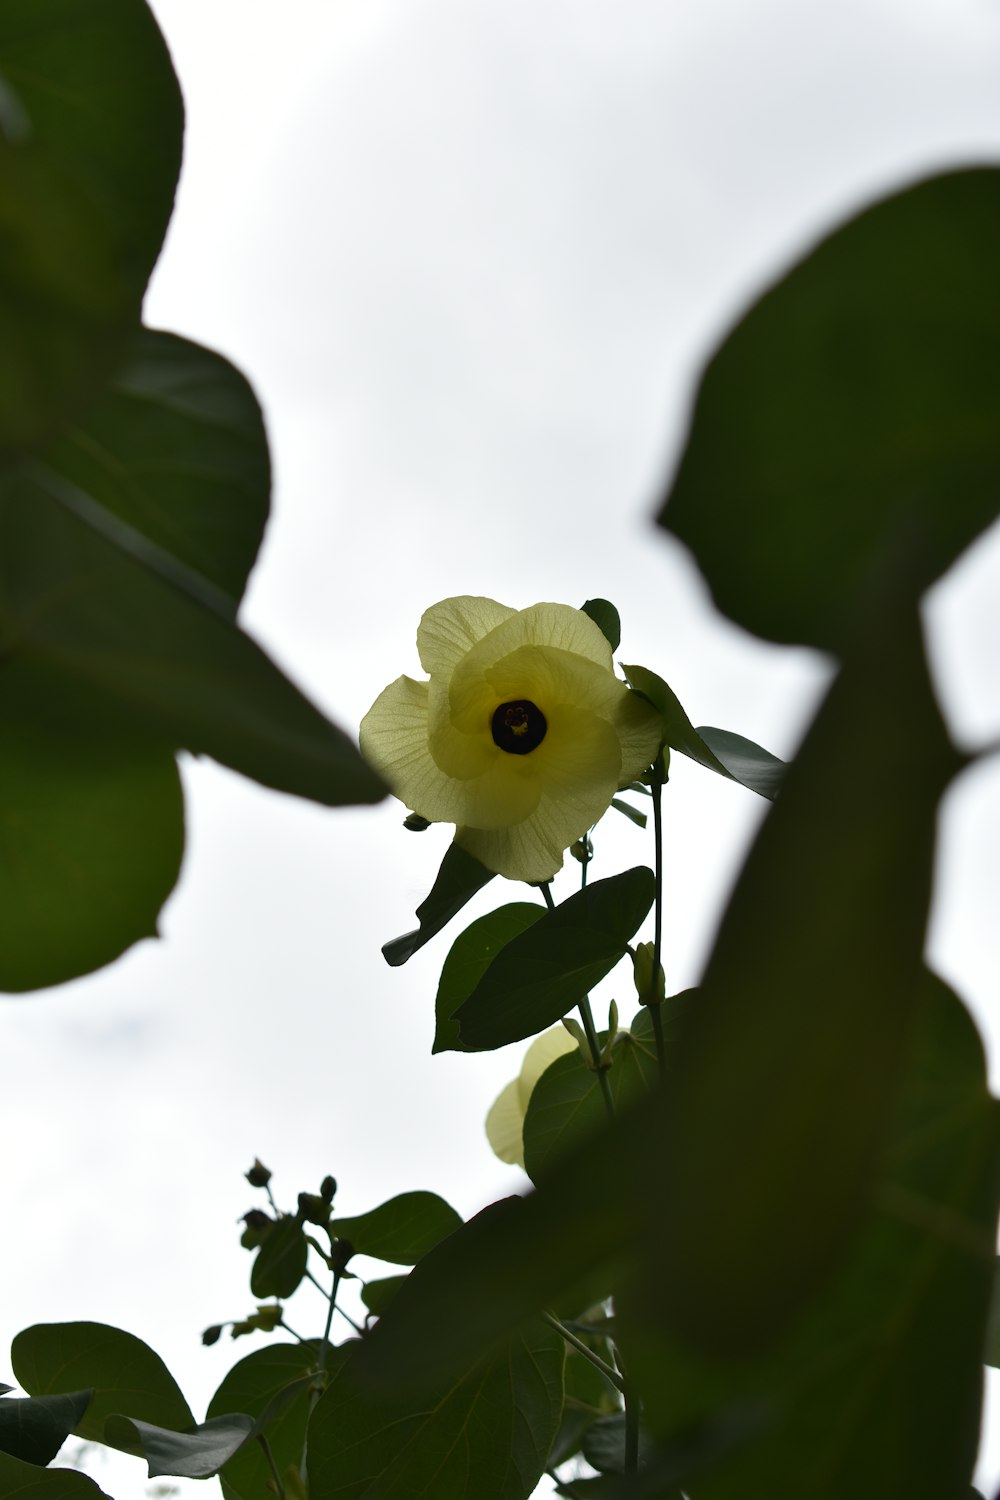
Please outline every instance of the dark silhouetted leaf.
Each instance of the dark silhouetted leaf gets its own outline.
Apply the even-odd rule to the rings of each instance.
[[[254,1296],[260,1298],[272,1297],[287,1298],[293,1294],[305,1273],[308,1256],[308,1247],[302,1225],[296,1217],[286,1216],[277,1222],[264,1241],[256,1257],[251,1274],[251,1290]]]
[[[416,910],[419,928],[387,943],[381,948],[386,961],[393,966],[402,965],[444,927],[494,875],[471,855],[453,843],[446,853],[430,893]]]
[[[208,1418],[243,1412],[251,1416],[265,1432],[278,1471],[283,1474],[289,1465],[301,1461],[310,1407],[311,1393],[320,1345],[313,1341],[302,1344],[270,1344],[237,1363],[227,1374],[209,1403]],[[237,1451],[219,1474],[225,1500],[261,1500],[272,1473],[260,1445],[253,1440]]]
[[[159,251],[172,206],[181,153],[182,102],[167,50],[148,6],[140,0],[5,0],[0,17],[0,48],[4,79],[4,127],[0,134],[0,196],[3,222],[0,296],[0,451],[33,446],[92,394],[120,356],[123,342],[138,323],[144,288]]]
[[[105,1440],[112,1445],[143,1457],[147,1461],[149,1477],[172,1476],[198,1479],[213,1476],[247,1441],[256,1427],[252,1417],[240,1413],[215,1417],[184,1432],[177,1432],[134,1419],[113,1415],[105,1423]]]
[[[11,1348],[12,1369],[21,1386],[35,1396],[72,1393],[91,1388],[94,1398],[73,1430],[87,1441],[107,1441],[104,1429],[107,1416],[121,1414],[178,1429],[194,1426],[194,1419],[174,1379],[158,1355],[137,1337],[111,1326],[88,1322],[35,1325],[16,1335]]]
[[[708,364],[697,396],[688,441],[660,520],[694,552],[721,610],[746,628],[769,639],[843,650],[859,607],[904,560],[913,601],[997,515],[1000,504],[1000,284],[1000,170],[981,168],[932,178],[870,207],[826,238],[750,309]]]
[[[525,1168],[532,1180],[539,1183],[569,1147],[600,1132],[607,1120],[607,1111],[597,1073],[587,1065],[578,1049],[556,1059],[544,1072],[532,1091],[523,1126]],[[641,1097],[655,1086],[658,1076],[655,1047],[623,1033],[614,1051],[608,1078],[616,1109],[620,1111],[630,1102]],[[599,1039],[603,1046],[605,1033]]]
[[[41,1468],[0,1452],[0,1493],[12,1500],[112,1500],[95,1482],[82,1474],[62,1468]]]
[[[594,883],[543,916],[502,948],[473,991],[456,1012],[462,1045],[472,1051],[492,1049],[540,1032],[567,1013],[620,961],[630,940],[648,912],[654,898],[654,876],[648,868],[639,867]]]
[[[493,1360],[478,1364],[427,1402],[391,1394],[375,1395],[357,1378],[354,1352],[332,1374],[329,1388],[317,1406],[309,1425],[308,1464],[310,1495],[316,1500],[331,1500],[334,1495],[350,1500],[377,1493],[386,1500],[433,1494],[436,1500],[528,1500],[541,1476],[563,1407],[563,1342],[546,1324],[532,1323]]]
[[[184,838],[182,793],[173,754],[167,749],[132,743],[125,737],[108,744],[77,735],[69,754],[65,735],[38,724],[23,724],[0,735],[0,941],[0,989],[18,992],[60,983],[109,963],[135,942],[156,935],[158,915],[179,874]]]
[[[382,1316],[405,1280],[405,1276],[393,1276],[367,1281],[361,1292],[361,1298],[366,1308],[376,1317]]]
[[[458,1023],[452,1018],[459,1005],[469,996],[501,948],[514,937],[540,919],[546,909],[541,904],[520,902],[504,906],[476,920],[455,940],[442,968],[436,1000],[436,1029],[433,1053],[449,1050],[465,1050],[460,1040]]]
[[[582,612],[589,616],[601,630],[614,653],[619,647],[621,635],[620,617],[617,608],[607,600],[597,598],[588,600],[581,606]]]
[[[54,1460],[66,1438],[80,1422],[92,1397],[90,1390],[71,1393],[0,1401],[0,1451],[31,1464],[46,1466]]]
[[[356,1253],[368,1255],[397,1264],[413,1265],[445,1237],[461,1226],[461,1217],[443,1199],[430,1192],[417,1191],[398,1195],[363,1216],[334,1219],[329,1226],[331,1234],[350,1242]]]
[[[672,749],[683,753],[703,766],[739,783],[771,800],[775,798],[787,764],[753,742],[731,732],[712,728],[695,729],[672,690],[658,675],[641,666],[622,666],[629,684],[657,709],[663,719],[665,743]]]

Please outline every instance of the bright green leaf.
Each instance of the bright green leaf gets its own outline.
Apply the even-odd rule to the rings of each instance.
[[[350,1353],[332,1374],[329,1388],[317,1406],[309,1426],[308,1469],[311,1500],[356,1500],[377,1494],[381,1500],[408,1500],[423,1494],[441,1500],[528,1500],[541,1476],[561,1414],[563,1399],[563,1344],[561,1338],[542,1322],[527,1326],[497,1357],[475,1366],[456,1381],[426,1398],[408,1398],[391,1391],[376,1393],[356,1375],[354,1346],[341,1346]]]
[[[92,394],[120,355],[122,342],[138,322],[143,293],[168,224],[180,162],[183,106],[166,47],[144,0],[5,0],[0,16],[4,124],[0,142],[0,450],[33,445]]]
[[[308,1257],[308,1246],[302,1225],[295,1216],[287,1216],[277,1221],[258,1251],[251,1273],[251,1290],[254,1296],[260,1298],[272,1297],[287,1298],[294,1293],[305,1274]]]
[[[0,1401],[0,1452],[44,1467],[53,1461],[66,1438],[80,1422],[92,1397],[90,1390],[71,1393]]]
[[[159,1356],[139,1338],[111,1326],[88,1322],[37,1324],[17,1334],[10,1351],[13,1371],[20,1385],[33,1396],[70,1393],[93,1388],[93,1400],[73,1430],[87,1441],[106,1441],[104,1429],[107,1416],[119,1413],[179,1430],[194,1425],[193,1417],[177,1385]]]
[[[654,876],[648,868],[639,867],[594,883],[557,907],[503,947],[473,991],[456,1012],[463,1046],[474,1051],[490,1049],[541,1032],[577,1004],[622,959],[628,942],[648,912],[654,897]]]
[[[177,880],[183,848],[183,800],[176,766],[170,750],[128,742],[128,738],[98,744],[79,734],[69,755],[64,735],[35,723],[0,734],[0,908],[4,912],[0,950],[0,989],[18,992],[60,983],[108,963],[141,938],[156,936],[158,913]]]
[[[435,1193],[417,1191],[398,1195],[363,1216],[334,1219],[329,1226],[331,1234],[350,1243],[356,1252],[398,1264],[413,1265],[438,1243],[461,1226],[462,1220],[455,1210]]]
[[[469,996],[499,951],[506,943],[543,917],[545,909],[540,903],[521,902],[506,905],[476,920],[455,941],[443,965],[436,998],[436,1030],[433,1053],[449,1050],[465,1050],[459,1038],[459,1026],[452,1018],[459,1005]]]
[[[418,928],[385,944],[382,949],[386,961],[393,966],[402,965],[444,927],[494,875],[471,855],[453,843],[446,852],[429,896],[417,908]]]
[[[111,1445],[142,1456],[147,1461],[149,1477],[170,1476],[199,1479],[213,1476],[246,1443],[254,1430],[253,1418],[242,1413],[215,1417],[184,1432],[177,1432],[134,1419],[112,1414],[105,1423],[105,1440]]]
[[[617,608],[607,600],[596,598],[588,600],[581,606],[582,612],[589,616],[599,627],[610,645],[612,652],[617,651],[620,643],[621,633],[620,617]]]
[[[773,801],[786,769],[785,763],[751,741],[730,732],[711,728],[695,729],[672,689],[656,674],[641,666],[623,666],[622,670],[631,686],[650,702],[662,716],[665,743],[672,749],[683,753],[703,766],[739,783]]]
[[[852,634],[860,601],[877,596],[889,575],[904,572],[913,601],[997,515],[1000,504],[1000,224],[1000,171],[990,166],[932,178],[873,205],[828,236],[750,309],[710,361],[698,392],[687,445],[660,520],[692,550],[722,611],[758,636],[841,651]]]

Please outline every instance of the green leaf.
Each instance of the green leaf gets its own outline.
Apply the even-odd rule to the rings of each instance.
[[[92,1480],[82,1474],[62,1468],[41,1468],[0,1452],[0,1492],[9,1500],[112,1500]]]
[[[476,920],[455,941],[443,965],[436,998],[436,1032],[432,1051],[436,1053],[447,1050],[466,1050],[460,1041],[458,1024],[452,1018],[459,1005],[469,996],[499,951],[505,944],[539,920],[546,910],[541,904],[520,902],[508,904]]]
[[[604,599],[596,598],[588,600],[581,606],[582,612],[589,616],[599,627],[610,645],[612,652],[616,651],[620,645],[621,629],[619,612],[613,604]]]
[[[367,1281],[361,1291],[362,1301],[371,1314],[381,1318],[407,1277],[398,1275]]]
[[[213,1476],[246,1443],[254,1431],[254,1418],[241,1414],[214,1417],[184,1432],[178,1432],[130,1418],[111,1415],[105,1425],[105,1441],[118,1448],[141,1455],[147,1461],[149,1478],[172,1476],[198,1479]]]
[[[140,939],[156,936],[159,911],[178,877],[183,849],[183,798],[176,766],[171,751],[122,739],[102,744],[78,733],[68,755],[65,735],[39,723],[8,725],[0,739],[0,907],[5,912],[4,940],[0,948],[0,990],[21,992],[63,982],[107,964]]]
[[[128,548],[142,547],[140,557],[169,581],[179,573],[168,566],[170,558],[214,585],[236,610],[261,541],[269,510],[270,464],[263,419],[253,391],[240,372],[218,354],[171,334],[142,329],[130,344],[128,358],[82,421],[69,428],[45,453],[45,465],[125,526],[107,533]],[[210,595],[225,611],[227,604]]]
[[[626,1417],[624,1411],[602,1416],[589,1426],[583,1440],[583,1456],[592,1467],[602,1474],[625,1474],[626,1428]],[[641,1426],[639,1432],[638,1458],[640,1470],[644,1467],[650,1447],[649,1441]]]
[[[350,1242],[355,1252],[398,1264],[413,1265],[438,1243],[461,1226],[462,1220],[455,1210],[440,1197],[430,1192],[417,1191],[398,1195],[361,1217],[333,1219],[329,1227],[332,1235]]]
[[[5,0],[0,17],[3,116],[0,148],[0,451],[32,446],[92,394],[120,356],[123,341],[138,321],[143,293],[168,224],[180,162],[183,107],[167,50],[148,7],[140,0]]]
[[[622,799],[613,797],[610,806],[623,815],[642,830],[647,826],[647,815],[641,812]]]
[[[89,1389],[72,1393],[0,1401],[0,1453],[9,1454],[28,1463],[46,1466],[54,1460],[66,1438],[82,1419],[93,1394]]]
[[[0,483],[0,633],[14,646],[5,663],[5,694],[0,710],[3,726],[42,716],[75,736],[81,724],[110,741],[123,731],[165,746],[205,753],[262,783],[330,805],[378,798],[385,791],[348,739],[312,707],[233,621],[231,600],[214,609],[205,580],[168,556],[166,569],[150,566],[150,543],[139,537],[131,550],[125,544],[132,531],[50,467],[36,463]]]
[[[494,875],[471,855],[453,843],[446,853],[430,893],[417,909],[418,928],[385,944],[382,949],[386,961],[393,966],[402,965],[443,928]]]
[[[988,1094],[982,1045],[965,1008],[940,980],[924,975],[911,1025],[902,1046],[903,1065],[877,1181],[845,1260],[783,1339],[753,1361],[740,1356],[700,1357],[661,1330],[640,1302],[627,1309],[622,1334],[650,1426],[668,1443],[741,1411],[757,1410],[757,1429],[698,1480],[698,1500],[740,1500],[749,1495],[783,1494],[790,1473],[809,1500],[883,1500],[888,1493],[925,1498],[965,1494],[976,1453],[982,1385],[982,1344],[993,1270],[1000,1142],[998,1107]]]
[[[264,1430],[278,1471],[283,1474],[289,1465],[301,1461],[310,1407],[310,1395],[317,1364],[319,1344],[315,1341],[299,1344],[271,1344],[242,1359],[228,1372],[208,1405],[209,1419],[242,1412],[254,1417],[258,1427]],[[272,1475],[260,1444],[250,1441],[229,1460],[219,1476],[225,1500],[260,1500]]]
[[[733,733],[708,727],[702,730],[694,728],[672,689],[656,674],[641,666],[622,666],[628,683],[656,708],[663,720],[664,743],[693,759],[706,768],[735,781],[771,800],[775,798],[787,765],[753,742]]]
[[[277,1221],[258,1251],[251,1273],[251,1291],[256,1298],[288,1298],[294,1293],[305,1274],[308,1257],[308,1246],[301,1222],[295,1216],[287,1216]]]
[[[1000,500],[1000,284],[1000,170],[980,168],[932,178],[875,204],[827,237],[752,307],[714,355],[702,377],[687,444],[660,521],[694,552],[720,609],[742,626],[765,638],[842,650],[860,602],[880,592],[885,575],[902,570],[914,600],[997,515]]]
[[[96,1442],[105,1441],[105,1420],[115,1413],[177,1429],[193,1426],[195,1421],[177,1385],[159,1356],[139,1338],[111,1326],[88,1322],[37,1324],[16,1335],[11,1348],[12,1369],[20,1385],[33,1396],[74,1393],[92,1387],[93,1400],[73,1430],[82,1438]]]
[[[473,1051],[492,1049],[542,1031],[578,1003],[623,958],[627,944],[648,912],[654,897],[654,876],[648,868],[638,867],[598,882],[575,894],[507,944],[500,951],[471,994],[456,1012],[462,1045]]]
[[[407,1500],[413,1496],[433,1494],[435,1500],[528,1500],[541,1476],[563,1405],[563,1344],[559,1336],[543,1323],[528,1325],[498,1356],[467,1371],[457,1381],[425,1398],[407,1398],[391,1390],[378,1394],[356,1376],[355,1346],[341,1346],[347,1356],[336,1370],[310,1421],[308,1444],[309,1488],[313,1500],[356,1500],[377,1494],[383,1500]]]
[[[597,1073],[587,1065],[577,1049],[559,1058],[546,1069],[532,1091],[523,1126],[525,1168],[534,1183],[541,1181],[568,1148],[599,1133],[607,1121],[606,1106]],[[655,1052],[624,1033],[614,1049],[607,1077],[617,1112],[653,1088],[659,1078]],[[607,1039],[604,1032],[599,1039],[602,1044]]]

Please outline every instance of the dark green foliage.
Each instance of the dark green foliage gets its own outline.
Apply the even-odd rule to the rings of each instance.
[[[266,1236],[258,1252],[251,1274],[251,1290],[257,1298],[275,1297],[286,1298],[293,1294],[305,1273],[308,1254],[308,1248],[301,1222],[296,1216],[286,1216],[278,1221]]]
[[[397,1264],[413,1265],[438,1243],[462,1225],[461,1217],[442,1199],[431,1192],[411,1192],[396,1196],[363,1216],[333,1220],[329,1226],[331,1234],[349,1242],[355,1253],[365,1254]]]
[[[93,1481],[82,1474],[62,1469],[42,1469],[0,1451],[0,1493],[15,1500],[112,1500]]]
[[[72,1393],[17,1399],[0,1400],[0,1452],[31,1463],[44,1466],[53,1460],[67,1437],[82,1419],[92,1396],[92,1391],[85,1390]]]
[[[304,1344],[276,1344],[257,1350],[231,1368],[208,1405],[208,1419],[244,1412],[264,1428],[279,1472],[284,1473],[290,1463],[299,1463],[303,1450],[319,1346],[315,1341]],[[225,1500],[260,1500],[272,1475],[263,1452],[256,1440],[239,1449],[219,1474]]]
[[[308,1459],[310,1500],[354,1500],[376,1493],[385,1500],[406,1500],[419,1495],[433,1495],[435,1500],[527,1500],[540,1479],[563,1406],[563,1342],[546,1324],[532,1323],[490,1360],[478,1363],[438,1390],[419,1396],[373,1393],[358,1376],[354,1346],[344,1345],[336,1354],[346,1356],[331,1373],[331,1384],[316,1408],[309,1426]]]
[[[596,598],[588,600],[581,606],[582,612],[589,616],[599,627],[607,640],[613,653],[619,647],[621,635],[621,626],[619,613],[616,607],[607,600]]]
[[[184,1432],[177,1432],[124,1416],[110,1416],[105,1425],[105,1441],[114,1446],[140,1454],[146,1460],[150,1479],[165,1475],[200,1479],[212,1476],[245,1445],[254,1430],[253,1418],[235,1413],[230,1416],[217,1416]]]
[[[436,998],[436,1028],[433,1053],[449,1050],[466,1050],[459,1037],[459,1025],[453,1018],[456,1010],[472,992],[502,947],[541,918],[546,908],[539,903],[517,902],[499,908],[472,923],[455,941],[443,965]]]
[[[653,874],[643,866],[597,882],[568,899],[502,947],[472,992],[455,1013],[463,1046],[470,1050],[487,1050],[539,1033],[573,1008],[624,956],[627,944],[648,912],[654,897]]]
[[[144,0],[5,0],[0,19],[4,90],[0,148],[0,453],[34,446],[98,390],[139,321],[143,293],[166,230],[180,164],[183,106],[166,47]]]
[[[417,909],[418,928],[385,944],[382,949],[386,961],[393,966],[402,965],[444,927],[494,875],[456,844],[452,844],[445,855],[430,893]]]
[[[830,235],[757,302],[723,343],[702,376],[686,447],[660,519],[696,556],[721,610],[746,628],[766,638],[842,651],[857,613],[900,569],[908,575],[912,602],[996,516],[1000,491],[1000,277],[1000,169],[984,168],[933,178],[872,206]]]
[[[78,1322],[34,1325],[15,1336],[10,1353],[13,1371],[21,1386],[33,1396],[60,1395],[93,1389],[93,1399],[72,1430],[89,1441],[106,1441],[105,1420],[115,1413],[178,1430],[194,1426],[194,1419],[175,1381],[158,1355],[136,1336],[104,1324]]]

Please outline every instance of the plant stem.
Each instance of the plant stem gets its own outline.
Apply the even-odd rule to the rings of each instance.
[[[557,1318],[549,1312],[543,1312],[542,1317],[561,1337],[592,1364],[621,1392],[625,1393],[625,1381],[622,1375],[599,1356],[583,1341],[574,1334]]]
[[[657,988],[653,993],[658,993],[659,977],[662,955],[663,877],[663,838],[661,797],[662,789],[662,773],[658,761],[651,783],[654,823],[655,863],[655,902],[654,927],[653,983]],[[650,1011],[661,1079],[665,1076],[666,1059],[661,1006],[655,1003],[648,1007]]]
[[[585,996],[579,1004],[579,1010],[595,1070],[597,1074],[605,1104],[610,1118],[615,1118],[615,1107],[606,1068],[601,1066],[601,1052],[594,1023],[589,996]],[[549,911],[555,911],[555,904],[551,892],[550,883],[546,883],[540,886]]]
[[[316,1373],[321,1374],[325,1369],[329,1344],[329,1338],[342,1272],[340,1267],[334,1273],[333,1286],[329,1295],[326,1321],[317,1361]],[[304,1477],[306,1473],[308,1442],[308,1424],[304,1441],[299,1471]],[[310,1398],[310,1417],[320,1397],[320,1390],[313,1388]]]
[[[632,1383],[626,1379],[623,1389],[626,1422],[625,1431],[625,1474],[634,1476],[638,1471],[639,1409],[639,1400]]]
[[[257,1434],[257,1440],[261,1447],[273,1478],[279,1500],[286,1500],[286,1493],[269,1444],[263,1433]]]

